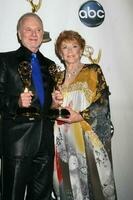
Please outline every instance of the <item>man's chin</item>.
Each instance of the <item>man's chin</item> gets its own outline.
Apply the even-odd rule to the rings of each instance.
[[[26,47],[33,52],[35,52],[39,49],[40,45],[30,45],[26,46]]]

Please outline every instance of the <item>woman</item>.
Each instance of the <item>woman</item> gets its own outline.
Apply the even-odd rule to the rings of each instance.
[[[68,109],[70,113],[69,118],[58,118],[55,123],[54,131],[55,137],[55,152],[56,154],[55,159],[54,186],[57,198],[63,200],[117,200],[115,189],[115,185],[113,176],[111,154],[111,150],[112,124],[110,118],[109,101],[108,97],[110,93],[100,66],[96,64],[85,64],[81,63],[81,57],[83,53],[85,45],[85,41],[76,31],[62,31],[56,41],[55,47],[56,53],[59,58],[65,65],[65,73],[64,81],[59,91],[55,90],[53,97],[53,99],[63,99],[62,106]]]

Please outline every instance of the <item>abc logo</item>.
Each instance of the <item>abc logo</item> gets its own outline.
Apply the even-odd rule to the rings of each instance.
[[[84,24],[89,27],[96,27],[100,25],[101,25],[104,20],[105,16],[105,13],[103,7],[96,1],[88,1],[82,5],[79,10],[79,15],[80,21]]]

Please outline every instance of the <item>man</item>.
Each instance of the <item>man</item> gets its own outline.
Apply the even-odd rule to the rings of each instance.
[[[51,200],[52,184],[54,149],[53,128],[53,124],[47,117],[48,111],[51,105],[52,100],[51,95],[53,88],[53,82],[50,76],[48,68],[55,63],[40,53],[39,48],[42,42],[44,30],[42,21],[39,16],[33,13],[25,13],[19,20],[17,26],[17,34],[21,45],[20,48],[15,51],[3,53],[0,53],[0,109],[2,117],[3,157],[2,156],[3,170],[2,169],[3,177],[3,200],[26,200]],[[38,58],[40,65],[41,76],[34,72],[35,78],[40,79],[41,87],[40,89],[41,93],[41,98],[32,73],[32,79],[30,74],[34,69],[34,62],[36,57]],[[32,60],[32,52],[34,57]],[[32,70],[30,69],[32,64]]]

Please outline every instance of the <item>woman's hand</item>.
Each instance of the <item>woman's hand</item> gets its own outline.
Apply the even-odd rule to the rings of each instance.
[[[63,101],[63,96],[60,90],[55,90],[52,94],[52,106],[50,107],[54,108],[58,108],[62,105]]]
[[[72,123],[79,122],[83,120],[82,115],[81,117],[80,113],[76,112],[73,110],[71,110],[73,109],[69,107],[65,107],[70,113],[70,114],[69,118],[57,118],[57,121],[61,121],[62,122],[71,124]]]
[[[20,94],[19,101],[18,100],[19,107],[29,107],[31,105],[33,94],[30,90],[29,92],[24,92]]]

